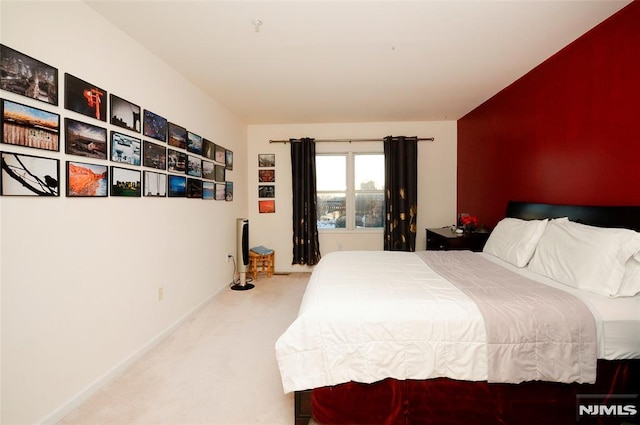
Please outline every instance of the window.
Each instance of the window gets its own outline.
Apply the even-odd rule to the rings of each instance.
[[[384,155],[367,153],[348,153],[344,154],[316,154],[317,213],[319,229],[363,229],[368,228],[381,229],[384,225]]]

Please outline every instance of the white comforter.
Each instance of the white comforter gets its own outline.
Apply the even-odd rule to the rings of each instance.
[[[350,381],[369,383],[390,377],[398,379],[424,379],[442,377],[473,381],[488,380],[487,337],[483,317],[475,303],[460,290],[436,273],[414,253],[367,251],[334,253],[326,255],[315,268],[304,296],[297,319],[276,342],[276,352],[285,392],[339,384]]]

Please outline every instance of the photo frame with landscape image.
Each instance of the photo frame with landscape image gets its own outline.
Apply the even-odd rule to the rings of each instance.
[[[187,178],[187,182],[186,197],[193,199],[202,199],[203,193],[202,180],[194,178]]]
[[[187,175],[194,177],[202,177],[202,161],[200,157],[192,155],[188,155],[187,166]]]
[[[202,199],[209,200],[214,200],[215,198],[215,183],[210,181],[203,181],[202,184]]]
[[[168,145],[178,148],[186,150],[187,144],[187,130],[183,127],[173,123],[168,122],[167,127]]]
[[[228,201],[233,201],[234,186],[233,182],[229,181],[228,181],[224,183],[226,187],[225,190],[225,200]]]
[[[202,178],[210,180],[215,180],[215,170],[214,163],[210,161],[202,160]]]
[[[141,139],[117,132],[113,131],[111,133],[111,161],[129,164],[130,165],[141,165]]]
[[[2,143],[38,149],[53,151],[59,151],[60,121],[60,115],[52,112],[14,102],[3,98],[0,107],[1,110],[0,115],[2,123]]]
[[[258,197],[261,198],[275,198],[275,186],[273,185],[259,185],[258,188]]]
[[[233,170],[233,152],[230,150],[226,150],[225,155],[225,168],[228,170]]]
[[[223,146],[215,145],[215,153],[214,160],[219,163],[224,164],[226,163],[226,150]]]
[[[107,129],[95,125],[82,122],[69,118],[65,118],[65,153],[75,155],[96,159],[107,159],[108,144]]]
[[[202,154],[203,142],[203,138],[197,134],[187,131],[187,151],[193,153],[200,155]]]
[[[259,209],[259,213],[275,213],[275,200],[259,200],[258,203]]]
[[[186,176],[168,175],[168,197],[186,197]]]
[[[259,154],[258,157],[258,167],[262,168],[267,167],[275,167],[275,154]]]
[[[108,179],[109,171],[107,165],[95,164],[73,161],[66,161],[66,197],[108,197]]]
[[[143,173],[143,180],[144,184],[143,193],[145,197],[167,197],[167,175],[163,173],[159,173],[145,170]]]
[[[128,130],[139,133],[141,132],[141,110],[140,106],[136,105],[113,94],[110,94],[110,122],[111,124]]]
[[[215,144],[209,140],[205,138],[203,138],[202,152],[202,156],[207,158],[213,160],[215,155]]]
[[[142,190],[141,171],[113,166],[111,166],[111,190],[110,192],[111,196],[130,197],[141,197]]]
[[[58,70],[54,67],[11,48],[3,44],[0,44],[0,89],[23,96],[57,106],[58,102]]]
[[[108,95],[107,91],[93,84],[87,82],[70,74],[65,73],[65,109],[67,109],[96,119],[102,121],[107,121],[107,99]]]
[[[225,183],[215,183],[215,200],[220,201],[224,201],[226,196],[226,187]]]
[[[59,196],[60,172],[58,159],[47,158],[10,152],[0,152],[0,195],[7,196]]]
[[[167,154],[167,149],[162,145],[150,142],[145,140],[143,144],[143,166],[162,170],[166,170]]]
[[[150,111],[145,109],[144,111],[143,128],[143,134],[148,137],[161,141],[166,142],[167,138],[167,129],[168,121],[163,117]]]
[[[167,158],[167,170],[170,172],[180,173],[185,174],[187,169],[187,155],[185,152],[177,151],[172,149],[168,149]]]
[[[215,177],[214,175],[214,180],[218,182],[224,182],[226,179],[226,170],[224,166],[222,165],[216,165],[218,164],[214,165],[214,171]]]

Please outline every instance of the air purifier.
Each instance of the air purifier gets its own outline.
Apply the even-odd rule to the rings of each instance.
[[[237,272],[239,276],[239,283],[235,283],[231,288],[234,290],[245,290],[252,289],[254,285],[246,282],[246,275],[249,268],[249,220],[244,218],[238,218],[236,223],[237,237],[236,243],[237,253]]]

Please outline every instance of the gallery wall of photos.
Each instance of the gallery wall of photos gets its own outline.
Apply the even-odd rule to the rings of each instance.
[[[24,103],[0,97],[0,141],[5,148],[0,149],[0,196],[60,196],[61,191],[68,197],[170,197],[233,201],[233,182],[228,180],[227,172],[233,170],[233,152],[203,136],[196,130],[188,129],[149,109],[110,93],[105,89],[65,72],[63,81],[59,82],[58,69],[0,43],[0,90],[30,98]],[[47,155],[48,152],[65,152],[64,161]],[[59,90],[64,92],[64,110],[59,104]],[[33,149],[27,154],[12,148],[17,146]],[[42,102],[42,108],[26,104],[34,100]],[[60,178],[64,172],[64,185]]]

